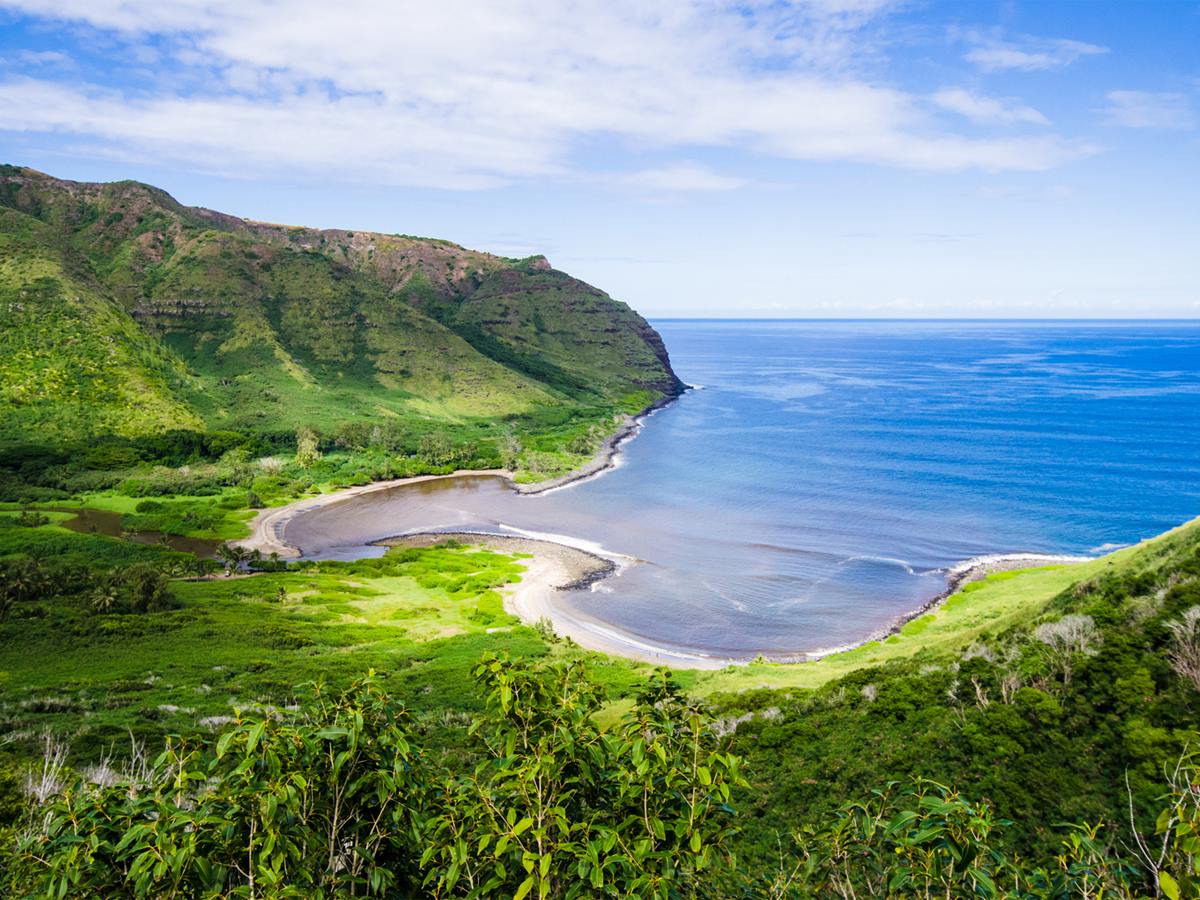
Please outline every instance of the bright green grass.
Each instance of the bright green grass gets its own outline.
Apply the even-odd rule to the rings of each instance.
[[[515,657],[572,656],[583,653],[565,643],[550,644],[503,611],[500,589],[522,577],[522,559],[466,545],[392,551],[382,559],[348,563],[320,563],[298,571],[172,583],[181,607],[168,612],[139,615],[96,615],[78,606],[59,606],[39,618],[12,618],[0,625],[0,733],[15,735],[19,749],[46,730],[69,736],[78,759],[95,759],[111,745],[125,746],[130,732],[148,740],[213,727],[237,708],[291,705],[300,685],[318,680],[344,685],[372,668],[419,713],[435,715],[479,706],[469,672],[484,652],[507,652]],[[40,528],[0,528],[0,556],[15,553],[70,555],[115,565],[166,552],[101,536],[73,534],[51,525]],[[638,666],[594,656],[596,674],[618,694],[633,683]]]

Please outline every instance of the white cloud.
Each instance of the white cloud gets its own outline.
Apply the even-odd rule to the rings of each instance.
[[[51,67],[68,68],[73,66],[74,62],[69,55],[58,51],[48,50],[42,51],[22,50],[14,53],[5,55],[5,59],[11,59],[21,65],[28,67]]]
[[[663,191],[723,191],[735,189],[743,186],[747,183],[745,179],[721,174],[708,167],[687,161],[658,168],[631,173],[620,178],[621,182],[632,187]]]
[[[608,141],[687,156],[698,148],[727,148],[797,160],[848,160],[919,169],[1041,170],[1087,154],[1095,149],[1050,135],[1036,139],[974,138],[947,131],[914,95],[886,87],[854,70],[874,49],[869,30],[891,0],[747,0],[690,0],[657,8],[632,0],[585,3],[533,0],[388,5],[364,0],[295,0],[285,16],[273,0],[0,0],[4,6],[51,19],[77,21],[122,33],[136,50],[151,43],[164,55],[159,83],[120,90],[78,82],[20,79],[0,82],[0,130],[64,133],[107,145],[110,152],[156,156],[227,174],[287,170],[321,177],[473,189],[530,178],[568,174],[588,141]],[[709,190],[730,187],[732,178],[680,164],[656,173],[662,182]],[[1009,115],[1029,122],[1028,107],[1006,107]]]
[[[935,105],[982,125],[994,124],[999,125],[1024,124],[1049,125],[1045,116],[1037,110],[1010,99],[1000,99],[980,96],[963,89],[944,89],[933,95],[932,99]]]
[[[1106,96],[1107,106],[1102,110],[1106,123],[1123,127],[1186,130],[1194,128],[1196,123],[1189,98],[1185,94],[1165,92],[1150,92],[1130,90],[1110,91]]]
[[[1063,68],[1084,57],[1108,53],[1108,48],[1076,40],[1062,39],[1046,39],[1027,36],[1008,40],[993,36],[989,37],[973,35],[971,39],[975,46],[964,55],[966,59],[985,71],[1012,70],[1030,72]]]

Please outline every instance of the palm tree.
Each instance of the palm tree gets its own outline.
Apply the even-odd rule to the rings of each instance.
[[[0,620],[3,620],[17,603],[28,602],[50,594],[50,586],[45,573],[37,563],[30,559],[15,560],[0,568]]]
[[[223,543],[217,550],[217,556],[224,564],[227,577],[231,576],[250,556],[243,547],[227,543]]]
[[[108,582],[96,588],[92,595],[91,605],[94,611],[101,614],[112,612],[118,602],[118,592],[114,583]]]

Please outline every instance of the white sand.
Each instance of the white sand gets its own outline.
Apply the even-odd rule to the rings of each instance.
[[[545,621],[557,636],[570,639],[586,649],[655,664],[681,668],[716,669],[739,662],[733,659],[716,657],[658,646],[638,637],[566,609],[557,601],[562,589],[606,572],[621,560],[616,557],[603,557],[580,549],[549,541],[474,533],[427,533],[390,539],[380,542],[390,546],[426,546],[450,538],[492,549],[498,552],[531,554],[531,558],[522,560],[525,570],[519,582],[506,586],[503,590],[506,611],[532,626]]]

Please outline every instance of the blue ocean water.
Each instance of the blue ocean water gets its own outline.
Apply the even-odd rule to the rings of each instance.
[[[680,377],[699,387],[651,417],[638,437],[625,445],[620,467],[600,477],[538,497],[516,497],[495,478],[433,485],[420,494],[370,500],[385,507],[360,520],[374,538],[420,525],[551,532],[583,539],[641,560],[595,589],[562,595],[573,613],[651,643],[735,656],[818,651],[857,642],[942,591],[948,566],[973,556],[1011,552],[1089,554],[1138,541],[1200,515],[1200,323],[704,321],[656,320]],[[312,520],[311,535],[331,523]]]

